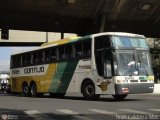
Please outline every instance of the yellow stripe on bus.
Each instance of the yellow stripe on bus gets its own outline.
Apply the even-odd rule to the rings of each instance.
[[[40,46],[45,46],[53,44],[59,44],[57,45],[65,44],[73,40],[80,38],[81,37],[74,36],[76,37],[72,37],[59,40],[46,43],[45,43]]]

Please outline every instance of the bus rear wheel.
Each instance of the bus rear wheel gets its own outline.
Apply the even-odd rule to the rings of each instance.
[[[95,94],[95,88],[93,83],[91,82],[85,82],[84,84],[83,82],[82,89],[82,93],[84,98],[87,99],[97,99],[101,96],[99,94]]]
[[[35,83],[32,83],[30,86],[30,96],[33,97],[37,97],[38,96],[37,91],[37,87]]]
[[[22,87],[23,95],[23,96],[28,97],[29,95],[29,87],[27,83],[24,83]]]
[[[114,99],[118,100],[122,100],[126,98],[128,94],[124,94],[126,95],[111,95],[115,98]]]

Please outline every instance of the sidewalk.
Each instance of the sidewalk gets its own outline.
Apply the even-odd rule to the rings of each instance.
[[[160,84],[154,84],[154,92],[152,93],[159,94],[160,94]]]

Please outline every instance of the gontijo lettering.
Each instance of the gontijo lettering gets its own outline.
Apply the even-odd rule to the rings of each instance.
[[[24,70],[24,74],[37,73],[43,73],[44,71],[44,67],[43,66],[41,67],[35,67],[25,68]]]
[[[12,75],[19,74],[20,72],[20,70],[12,70]]]

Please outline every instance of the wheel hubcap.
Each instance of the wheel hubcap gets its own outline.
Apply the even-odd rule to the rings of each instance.
[[[36,91],[34,86],[32,86],[31,89],[31,94],[34,95],[35,95],[35,91]]]
[[[28,87],[26,86],[24,86],[24,93],[27,93],[28,91]]]
[[[92,85],[88,85],[86,88],[87,94],[92,95],[94,94],[94,89]]]

